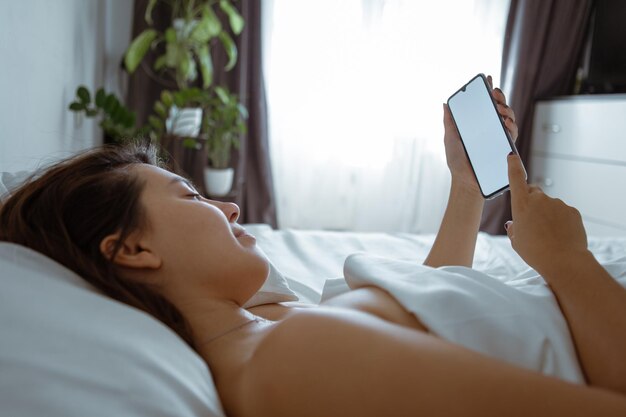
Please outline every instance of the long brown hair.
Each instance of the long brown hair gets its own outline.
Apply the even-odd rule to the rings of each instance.
[[[167,325],[193,347],[193,338],[188,324],[178,309],[151,286],[124,278],[116,265],[112,262],[125,238],[132,232],[146,227],[145,213],[139,200],[144,185],[131,168],[134,164],[148,164],[160,166],[155,148],[149,145],[134,145],[126,147],[101,147],[54,164],[40,176],[34,175],[15,191],[0,208],[0,241],[7,241],[28,247],[49,257],[70,269],[110,297],[140,309],[152,315]],[[105,257],[100,250],[100,243],[105,236],[120,232],[120,241],[110,257]]]

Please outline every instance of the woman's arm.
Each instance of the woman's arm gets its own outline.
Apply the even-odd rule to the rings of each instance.
[[[610,389],[626,395],[626,291],[613,279],[588,250],[586,236],[580,215],[577,210],[558,200],[548,197],[539,189],[525,184],[523,168],[517,156],[509,156],[509,165],[513,219],[507,229],[513,247],[527,263],[540,273],[550,285],[568,322],[577,350],[580,362],[591,385]]]
[[[562,259],[554,259],[542,274],[553,290],[569,325],[578,353],[580,361],[590,384],[619,392],[626,395],[626,292],[607,272],[596,260],[589,251],[572,254]]]
[[[453,177],[447,207],[440,227],[432,247],[423,265],[434,267],[449,265],[472,266],[476,241],[484,203],[483,197],[469,189],[462,183],[456,182]]]
[[[451,187],[448,203],[440,228],[432,248],[424,263],[428,266],[436,267],[448,265],[472,266],[476,241],[483,209],[484,201],[472,170],[467,158],[459,135],[449,110],[444,103],[444,141],[447,163],[452,176]],[[514,141],[517,137],[518,130],[513,110],[506,105],[506,99],[502,91],[496,88],[492,90],[492,96],[498,104],[498,111],[503,118]],[[487,78],[491,85],[491,76]]]
[[[307,416],[343,417],[414,416],[511,416],[626,416],[626,397],[598,389],[571,384],[498,361],[444,341],[434,336],[391,324],[363,313],[352,312],[339,315],[320,309],[285,320],[262,342],[246,370],[244,389],[240,396],[246,398],[243,415],[253,415],[258,417]]]

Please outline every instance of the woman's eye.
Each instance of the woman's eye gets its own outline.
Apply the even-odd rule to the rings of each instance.
[[[198,200],[202,200],[202,196],[198,193],[193,193],[195,194],[189,194],[188,197],[194,198]]]

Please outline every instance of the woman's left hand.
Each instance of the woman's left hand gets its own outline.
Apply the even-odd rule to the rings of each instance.
[[[459,185],[480,196],[480,190],[466,155],[458,132],[449,110],[446,104],[444,104],[444,141],[447,163],[452,176],[453,183]],[[514,111],[507,105],[505,96],[499,88],[493,89],[492,84],[492,76],[487,77],[491,90],[491,94],[496,103],[498,112],[503,119],[506,127],[510,134],[511,138],[515,141],[518,135],[518,127],[516,123]]]

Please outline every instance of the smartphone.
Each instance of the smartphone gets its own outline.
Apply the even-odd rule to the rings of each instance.
[[[510,152],[518,153],[501,117],[497,111],[496,104],[490,93],[490,87],[484,74],[478,74],[451,96],[447,102],[450,111],[481,192],[485,199],[493,199],[509,188],[507,157]]]

